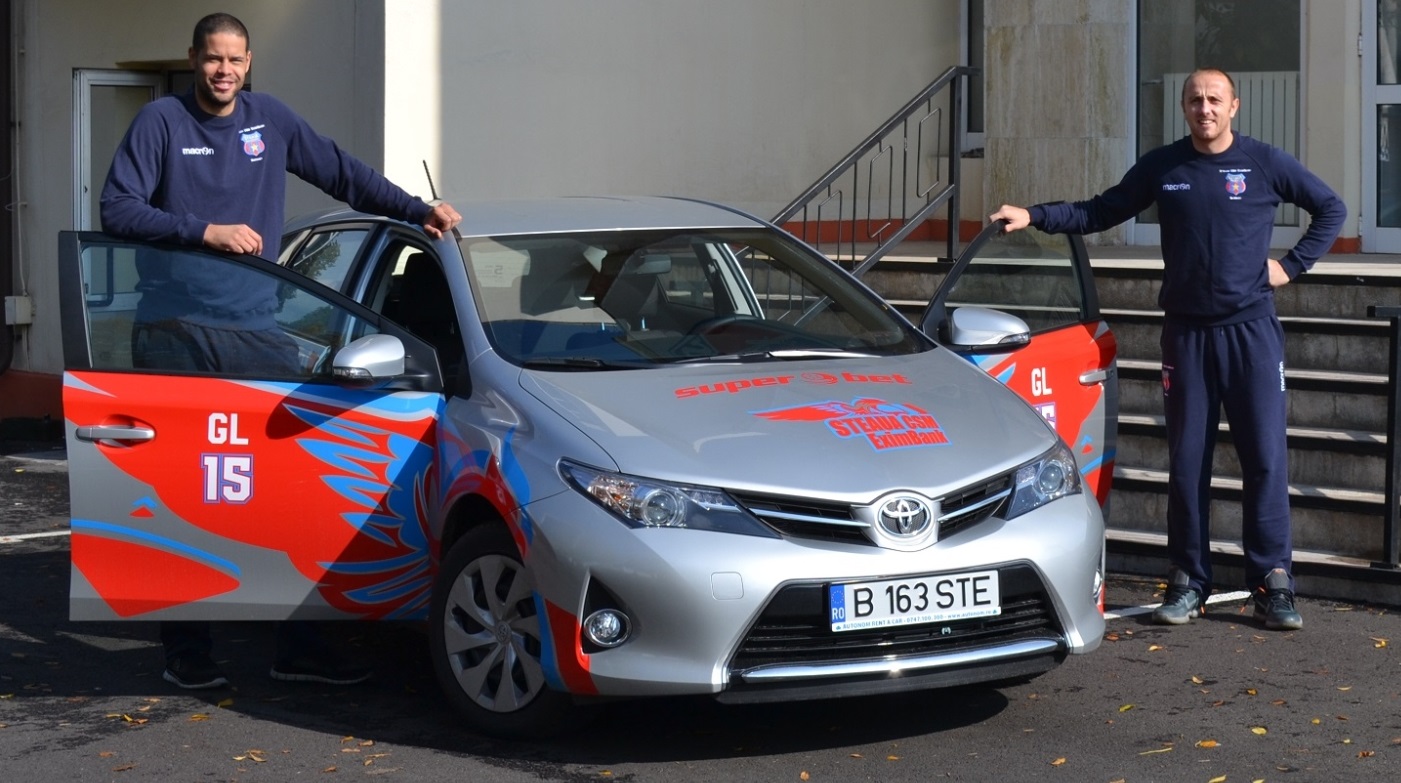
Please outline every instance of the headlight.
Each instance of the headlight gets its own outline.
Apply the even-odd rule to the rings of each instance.
[[[1014,474],[1013,496],[1005,519],[1012,519],[1059,498],[1081,493],[1082,487],[1080,474],[1073,455],[1063,442],[1058,442],[1056,446],[1040,458],[1021,467]]]
[[[778,538],[778,534],[753,517],[722,490],[710,488],[676,484],[591,468],[567,461],[560,461],[560,471],[567,483],[612,513],[622,522],[633,528],[684,528]]]

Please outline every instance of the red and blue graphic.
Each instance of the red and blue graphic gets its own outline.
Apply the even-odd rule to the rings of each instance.
[[[1226,191],[1233,196],[1239,196],[1245,192],[1247,188],[1245,173],[1228,173],[1225,175],[1226,181]]]
[[[433,574],[429,525],[438,490],[433,458],[441,396],[415,393],[379,394],[327,386],[101,373],[69,373],[65,397],[65,416],[76,424],[123,421],[154,430],[154,439],[133,443],[98,441],[95,456],[138,482],[139,499],[128,509],[109,516],[104,508],[74,509],[72,555],[74,567],[117,616],[126,618],[230,593],[268,577],[247,564],[283,561],[299,579],[279,592],[303,601],[311,596],[351,619],[403,619],[427,616]]]
[[[874,398],[858,398],[848,402],[832,400],[785,408],[751,412],[756,416],[773,421],[822,422],[839,438],[864,440],[876,451],[921,447],[948,445],[950,441],[936,419],[925,410],[914,405],[890,402]]]

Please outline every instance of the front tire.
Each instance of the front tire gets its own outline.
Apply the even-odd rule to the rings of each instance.
[[[549,689],[541,662],[543,623],[538,614],[533,582],[508,531],[502,525],[485,525],[469,531],[454,545],[442,563],[433,592],[430,628],[430,652],[438,683],[453,706],[480,732],[504,738],[530,738],[547,736],[563,729],[572,705],[569,695]]]

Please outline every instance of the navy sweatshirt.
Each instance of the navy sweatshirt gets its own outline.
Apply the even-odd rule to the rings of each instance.
[[[1158,206],[1164,267],[1159,303],[1168,318],[1203,325],[1227,325],[1274,313],[1267,266],[1274,213],[1281,202],[1293,203],[1311,214],[1311,221],[1301,240],[1279,260],[1291,280],[1312,266],[1331,247],[1346,218],[1346,206],[1333,190],[1285,151],[1236,132],[1230,148],[1214,156],[1196,151],[1189,136],[1144,155],[1115,186],[1088,201],[1036,205],[1029,209],[1032,226],[1051,233],[1095,233],[1124,222],[1156,202]]]
[[[117,150],[100,199],[102,230],[122,238],[202,247],[205,228],[211,224],[247,224],[262,237],[265,257],[277,258],[284,219],[287,171],[356,209],[421,224],[431,208],[337,146],[333,140],[319,134],[282,102],[267,94],[241,92],[232,115],[218,118],[201,111],[191,90],[180,96],[165,96],[142,107]],[[230,278],[228,265],[170,264],[166,254],[143,253],[138,265],[142,298],[136,318],[143,322],[179,318],[206,325],[239,328],[268,328],[278,305],[275,281],[258,274]]]

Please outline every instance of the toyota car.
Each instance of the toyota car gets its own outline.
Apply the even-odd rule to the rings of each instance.
[[[1102,511],[1113,461],[1114,339],[1100,317],[1080,239],[989,227],[956,262],[930,265],[943,281],[920,315],[910,320],[836,264],[775,226],[725,206],[683,199],[610,197],[458,204],[466,218],[454,236],[432,241],[418,227],[342,210],[289,223],[280,262],[73,232],[60,235],[65,406],[72,503],[71,617],[75,620],[380,620],[427,624],[433,667],[447,697],[476,731],[526,737],[567,728],[590,699],[705,694],[729,704],[816,699],[1026,679],[1097,647],[1103,634],[1104,530]],[[194,301],[153,302],[140,277],[154,265],[216,273],[221,281],[268,290],[276,327],[296,344],[296,367],[244,373],[169,370],[132,358],[146,312],[172,313]]]

